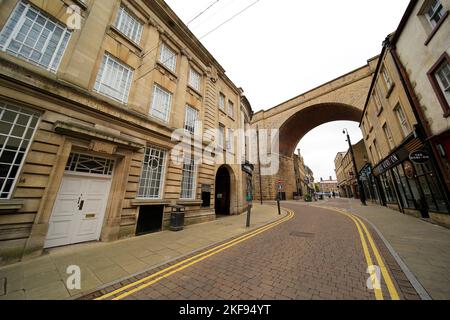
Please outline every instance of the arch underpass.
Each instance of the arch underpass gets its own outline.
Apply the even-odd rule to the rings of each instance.
[[[313,129],[323,124],[334,121],[346,120],[359,122],[360,121],[371,83],[373,74],[376,67],[377,58],[372,58],[366,65],[285,102],[268,110],[261,111],[255,114],[252,120],[252,127],[260,129],[279,129],[279,169],[277,174],[261,176],[262,184],[262,195],[264,200],[275,200],[277,192],[277,181],[282,179],[287,199],[292,199],[297,189],[295,180],[293,156],[297,145],[304,136]],[[254,178],[255,192],[255,199],[259,199],[260,195],[259,188],[259,168],[256,164]]]

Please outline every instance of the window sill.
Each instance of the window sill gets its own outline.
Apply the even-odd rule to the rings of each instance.
[[[149,205],[152,206],[163,205],[167,205],[171,204],[171,202],[166,200],[154,199],[156,200],[148,199],[135,199],[130,201],[133,206],[145,206]]]
[[[164,75],[167,73],[169,74],[169,76],[175,78],[170,80],[174,80],[178,79],[178,76],[172,71],[159,61],[157,61],[156,66],[159,71]]]
[[[235,122],[235,118],[229,115],[228,114],[228,118],[232,120],[234,122]]]
[[[374,129],[374,128],[372,125],[369,131],[369,133],[372,133]]]
[[[443,24],[447,17],[448,17],[449,13],[449,11],[446,11],[446,12],[442,18],[439,22],[434,28],[426,40],[424,44],[425,46],[429,46],[428,45],[434,37],[437,32]]]
[[[386,95],[386,99],[388,99],[391,95],[395,87],[395,83],[393,83],[388,90]]]
[[[187,88],[190,93],[196,95],[200,98],[202,98],[202,94],[196,89],[190,85],[188,85]]]
[[[16,212],[20,210],[23,206],[24,204],[24,200],[17,200],[14,199],[10,200],[0,200],[0,215],[3,214],[7,214],[12,212]]]
[[[135,53],[139,55],[143,52],[143,48],[139,46],[139,45],[129,38],[113,25],[110,25],[110,28],[108,34],[114,34],[120,37],[125,42],[130,45],[135,49]]]
[[[379,117],[382,113],[384,111],[383,107],[381,108],[380,109],[377,114],[377,117]]]
[[[177,205],[188,206],[201,206],[203,203],[203,201],[199,200],[195,200],[181,199],[181,200],[176,201]]]
[[[86,3],[81,0],[73,0],[73,2],[75,2],[77,6],[81,7],[83,10],[87,10],[88,7]]]

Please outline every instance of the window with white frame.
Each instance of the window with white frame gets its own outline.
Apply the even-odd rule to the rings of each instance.
[[[159,86],[160,85],[154,84],[152,104],[151,106],[150,115],[164,122],[168,123],[170,114],[172,99],[172,94]]]
[[[383,131],[385,135],[385,137],[391,150],[395,147],[395,143],[391,132],[389,127],[388,126],[386,122],[383,126]]]
[[[141,22],[127,11],[123,6],[121,6],[118,13],[115,23],[115,27],[135,43],[139,44],[141,38],[143,26]]]
[[[174,72],[176,71],[177,56],[176,52],[171,49],[167,44],[163,43],[162,43],[160,51],[160,55],[159,62],[171,71]]]
[[[201,74],[192,68],[190,68],[189,75],[189,85],[194,89],[198,91],[202,90],[201,89]]]
[[[376,107],[377,113],[380,113],[382,111],[383,107],[381,103],[381,101],[378,94],[376,90],[374,89],[373,93],[372,94],[374,102]]]
[[[153,147],[146,147],[142,171],[140,179],[138,193],[136,197],[146,199],[161,199],[162,195],[163,181],[165,175],[166,155],[166,151],[159,148]]]
[[[435,71],[434,75],[444,96],[446,100],[448,105],[450,106],[450,66],[449,62],[446,58],[439,66],[437,70]]]
[[[224,147],[225,132],[225,128],[221,125],[220,125],[217,132],[217,146],[219,149],[223,149]]]
[[[188,105],[187,104],[185,111],[185,118],[184,129],[191,134],[195,134],[197,130],[196,124],[198,120],[198,116],[199,112],[194,108]]]
[[[195,199],[196,185],[196,167],[193,157],[189,163],[184,163],[183,166],[182,176],[181,189],[181,193],[180,198],[183,199]]]
[[[60,23],[54,20],[45,13],[22,1],[19,1],[2,30],[0,37],[0,50],[5,51],[10,54],[18,57],[52,72],[57,71],[71,34],[70,30]]]
[[[232,118],[234,118],[234,106],[233,102],[229,100],[228,103],[228,115]]]
[[[373,126],[369,116],[368,110],[365,114],[365,118],[368,126],[368,131],[370,132],[372,130]]]
[[[15,106],[2,102],[0,105],[0,199],[6,199],[10,198],[12,192],[18,176],[21,167],[28,151],[40,117],[40,113],[21,107]]]
[[[379,160],[383,159],[381,152],[381,151],[378,145],[377,140],[375,140],[374,139],[373,144],[377,157],[377,161],[381,161]]]
[[[444,15],[445,11],[441,1],[435,0],[431,0],[426,10],[425,15],[427,19],[432,27],[433,28],[438,24]]]
[[[369,152],[373,161],[374,161],[374,163],[375,165],[378,161],[379,160],[375,158],[372,148],[372,146],[369,146]]]
[[[219,108],[224,111],[225,111],[225,101],[226,99],[224,94],[222,93],[220,93],[219,96]]]
[[[100,67],[94,87],[94,91],[118,101],[122,103],[127,103],[131,84],[133,76],[133,70],[113,57],[109,54],[105,53],[102,63]]]
[[[233,152],[234,150],[234,133],[233,129],[229,128],[227,132],[227,137],[226,141],[227,145],[227,151],[229,152]]]
[[[388,92],[392,87],[393,83],[391,79],[390,75],[385,66],[383,66],[381,72],[386,85]]]
[[[405,137],[409,135],[411,131],[411,127],[402,108],[400,104],[397,104],[397,105],[394,110],[401,128],[403,133],[404,138]]]

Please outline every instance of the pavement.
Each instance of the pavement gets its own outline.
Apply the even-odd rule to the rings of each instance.
[[[336,210],[298,203],[283,202],[283,206],[291,211],[287,218],[246,237],[235,239],[211,248],[204,252],[178,260],[152,271],[127,280],[84,297],[82,299],[115,300],[294,300],[390,300],[404,299],[419,300],[420,297],[393,259],[389,259],[387,250],[382,250],[382,243],[375,244],[369,234],[370,227],[360,223],[350,214],[343,210]],[[374,260],[381,269],[380,278],[381,286],[375,290],[368,285],[369,276],[368,267],[374,265]]]
[[[277,300],[334,299],[342,300],[397,299],[416,300],[429,298],[439,300],[450,299],[450,230],[387,208],[374,205],[362,206],[357,200],[341,199],[331,199],[307,204],[302,202],[286,201],[281,205],[288,210],[280,217],[273,205],[255,206],[252,212],[252,228],[245,229],[246,215],[226,217],[208,223],[190,226],[178,233],[167,231],[110,243],[91,243],[54,249],[37,259],[0,268],[0,299],[109,299],[242,300],[273,299]],[[67,290],[67,266],[75,265],[81,267],[81,290]],[[368,268],[371,264],[381,268],[381,287],[375,290],[368,287]]]
[[[330,201],[326,204],[347,208],[351,211],[368,220],[376,227],[430,296],[435,300],[450,300],[450,230],[446,228],[433,224],[428,221],[405,215],[397,211],[369,203],[367,207],[362,206],[360,202],[356,200],[343,199],[339,200]]]
[[[240,235],[279,219],[278,210],[272,206],[255,204],[252,213],[252,223],[250,228],[246,229],[246,214],[219,218],[215,221],[189,226],[182,231],[176,232],[166,231],[109,243],[96,242],[52,249],[42,256],[29,261],[17,263],[0,268],[0,300],[50,300],[71,299],[85,295],[91,292],[114,284],[119,281],[155,268],[212,245]],[[79,266],[81,271],[81,290],[67,290],[66,282],[70,275],[67,271],[68,266]],[[283,212],[283,218],[287,213]]]

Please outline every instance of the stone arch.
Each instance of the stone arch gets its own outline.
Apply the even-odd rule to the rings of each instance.
[[[292,156],[300,140],[309,132],[313,129],[323,124],[334,121],[345,120],[359,122],[362,115],[362,110],[356,107],[339,103],[324,103],[320,104],[314,105],[305,108],[298,111],[290,117],[281,125],[279,134],[280,138],[280,154],[288,157]]]
[[[236,175],[233,169],[230,165],[224,164],[217,168],[215,176],[215,189],[214,187],[215,201],[214,207],[217,214],[228,215],[234,215],[238,213],[237,202],[237,198],[238,194],[237,190],[237,180]],[[225,204],[228,208],[219,208],[224,205],[219,203],[224,201],[223,196],[225,191],[229,194],[225,195],[229,198],[226,200],[227,204]],[[221,176],[226,173],[227,177]],[[222,197],[218,198],[221,193]],[[227,186],[223,184],[229,184]],[[228,181],[226,180],[228,177]]]
[[[371,84],[374,71],[378,61],[378,57],[369,60],[366,65],[282,103],[268,110],[257,112],[252,118],[252,128],[257,129],[279,130],[279,155],[279,169],[276,175],[261,177],[263,191],[262,195],[265,200],[274,200],[277,193],[277,183],[280,179],[285,185],[286,198],[289,200],[293,198],[293,194],[296,190],[293,155],[299,142],[309,131],[322,124],[334,121],[346,120],[360,122]],[[255,168],[254,183],[258,183],[260,170],[256,163]],[[259,191],[254,197],[259,200]]]

